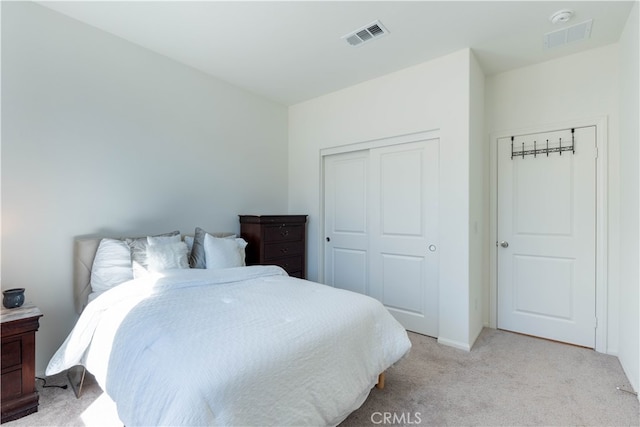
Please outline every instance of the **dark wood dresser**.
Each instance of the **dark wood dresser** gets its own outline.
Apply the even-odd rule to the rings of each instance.
[[[266,265],[277,265],[285,269],[290,276],[301,278],[306,278],[306,227],[307,215],[240,215],[241,237],[248,242],[246,249],[246,259],[247,265],[261,264]]]
[[[41,311],[33,304],[27,303],[20,307],[9,309],[2,307],[0,319],[1,325],[1,423],[11,421],[38,411],[39,397],[35,385],[35,333],[39,327],[39,319],[42,315]]]

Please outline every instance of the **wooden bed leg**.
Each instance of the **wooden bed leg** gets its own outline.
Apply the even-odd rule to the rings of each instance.
[[[376,385],[376,388],[380,389],[384,389],[385,383],[385,374],[383,371],[378,377],[378,381]]]

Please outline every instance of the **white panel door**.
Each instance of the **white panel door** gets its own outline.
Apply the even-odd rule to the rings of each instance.
[[[333,155],[325,157],[325,230],[327,243],[325,247],[325,284],[369,295],[368,280],[369,251],[368,232],[368,204],[369,152],[365,150],[357,152]]]
[[[437,238],[439,139],[419,141],[349,153],[326,156],[324,160],[325,222],[325,284],[369,295],[381,301],[408,330],[432,336],[438,336],[438,265]]]
[[[437,244],[438,210],[438,139],[371,150],[371,174],[372,180],[370,244],[371,262],[371,296],[379,299],[400,322],[409,330],[431,336],[438,336],[438,259]]]
[[[596,148],[595,127],[575,128],[575,152],[564,151],[512,157],[512,142],[510,138],[498,139],[498,328],[589,347],[595,347],[595,324],[596,188]],[[520,152],[530,150],[546,148],[548,143],[551,149],[559,147],[560,140],[565,148],[572,140],[571,130],[523,136],[514,138],[513,151]]]

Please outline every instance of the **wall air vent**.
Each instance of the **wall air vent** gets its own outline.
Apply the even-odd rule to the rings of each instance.
[[[592,19],[584,22],[555,31],[544,34],[544,48],[548,49],[553,48],[576,41],[588,39],[591,33]]]
[[[384,36],[388,34],[389,32],[382,24],[380,21],[377,20],[369,24],[352,32],[341,37],[342,39],[346,40],[348,44],[355,47]]]

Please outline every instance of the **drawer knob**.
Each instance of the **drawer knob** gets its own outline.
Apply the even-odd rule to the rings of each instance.
[[[288,230],[285,230],[281,232],[280,235],[284,237],[284,236],[288,236],[289,232]]]
[[[288,252],[288,248],[282,248],[281,251],[281,253],[286,253]]]

